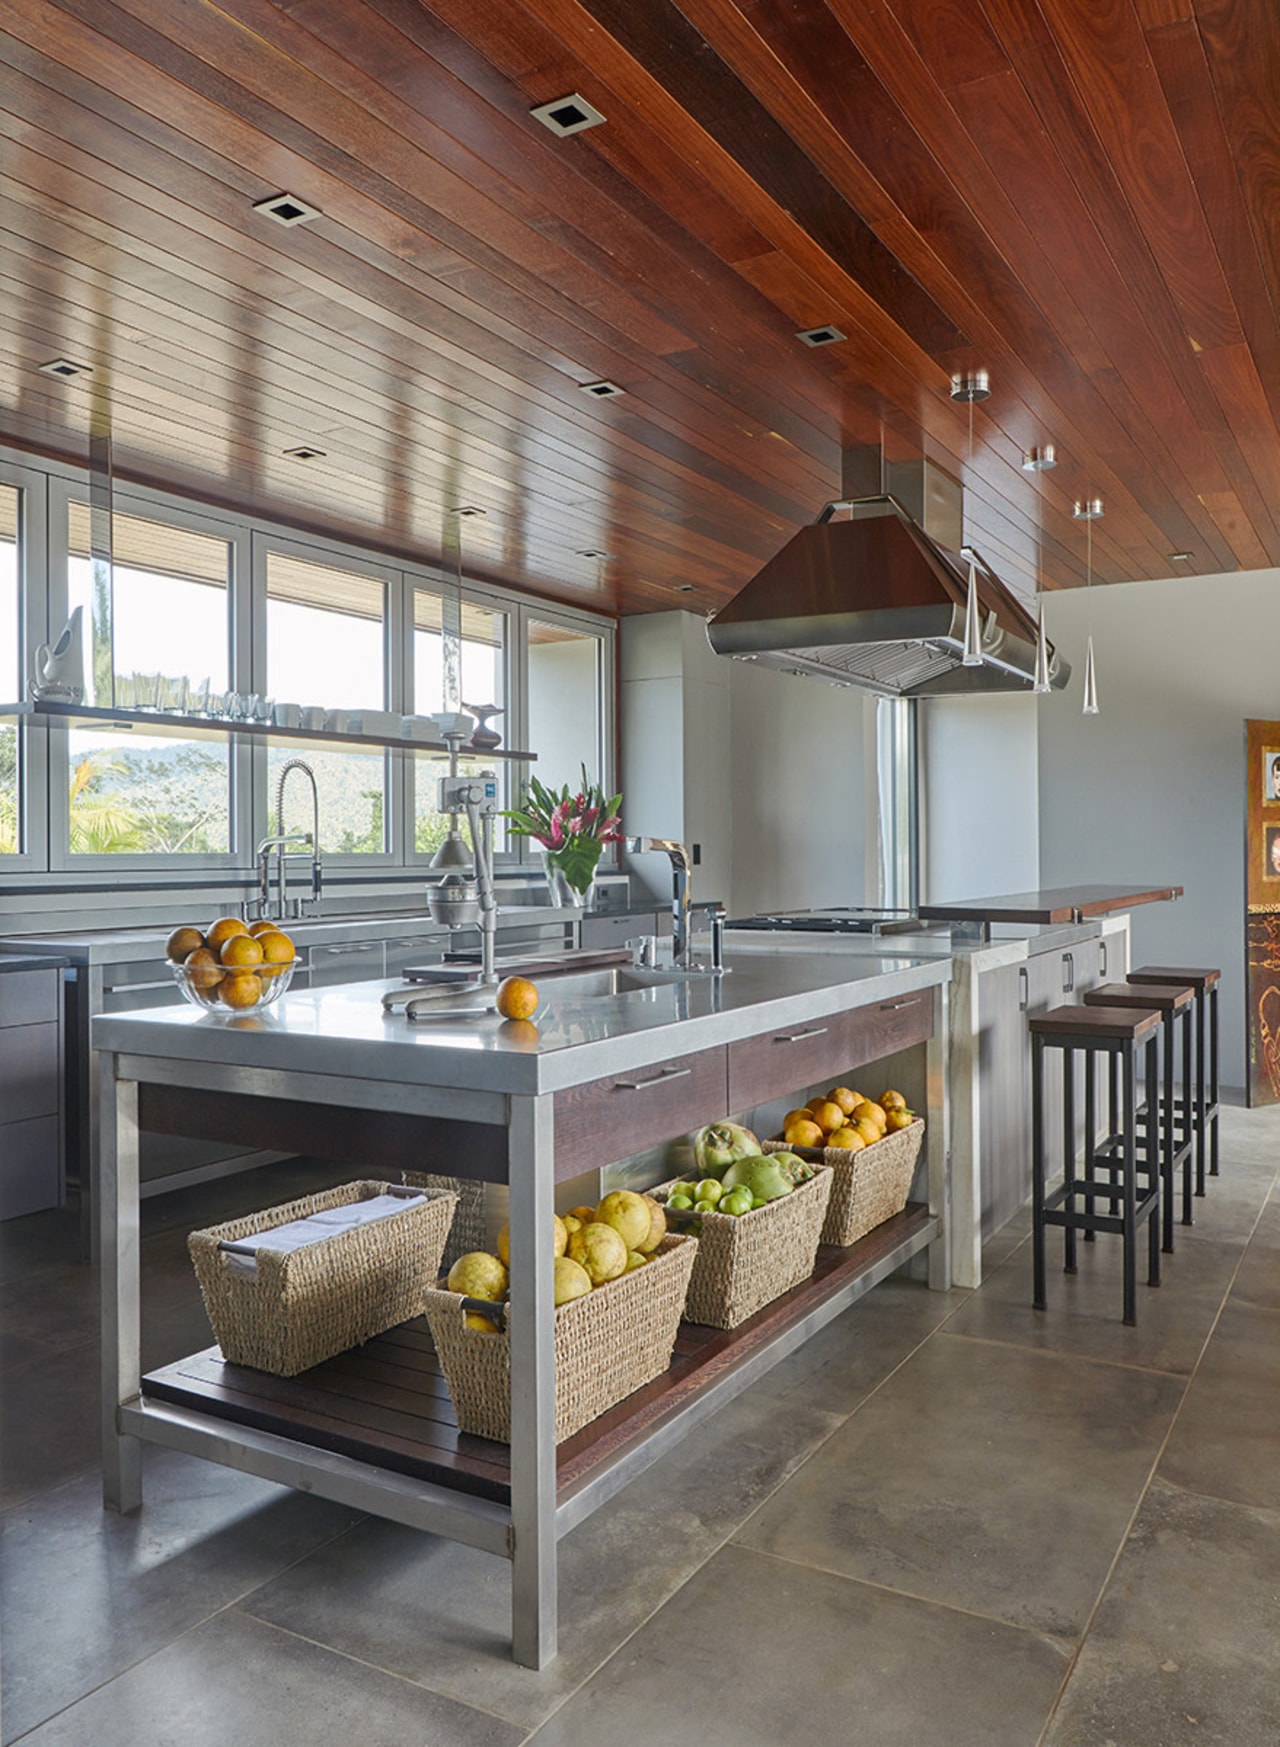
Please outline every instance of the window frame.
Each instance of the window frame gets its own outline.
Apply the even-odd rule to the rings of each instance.
[[[0,483],[19,492],[17,587],[17,630],[19,667],[17,704],[28,697],[35,649],[53,636],[48,583],[48,504],[51,478],[46,472],[0,457]],[[49,748],[56,730],[31,718],[16,717],[19,840],[23,847],[12,855],[0,856],[0,876],[28,875],[46,870],[48,833],[47,812]]]

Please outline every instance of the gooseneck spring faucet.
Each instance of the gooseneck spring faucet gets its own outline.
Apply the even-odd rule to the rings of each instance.
[[[691,969],[691,937],[689,924],[691,857],[682,841],[637,836],[623,838],[623,847],[628,854],[659,852],[666,854],[672,867],[673,883],[672,909],[673,963],[681,969]]]
[[[281,768],[277,784],[275,809],[277,834],[263,839],[257,847],[260,902],[263,916],[267,915],[270,902],[272,857],[275,863],[277,920],[285,920],[287,912],[286,881],[286,863],[289,844],[303,845],[308,852],[312,902],[318,902],[321,894],[322,876],[319,840],[318,793],[314,772],[303,759],[290,759]],[[294,771],[302,772],[311,788],[313,819],[311,832],[284,832],[283,804],[287,778]],[[297,914],[301,912],[301,901],[296,901]]]

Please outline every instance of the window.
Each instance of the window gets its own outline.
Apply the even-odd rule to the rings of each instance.
[[[507,615],[471,600],[462,601],[460,620],[460,672],[446,676],[445,597],[429,588],[417,587],[413,590],[413,692],[415,713],[428,716],[446,708],[446,697],[457,696],[471,706],[494,705],[501,713],[487,718],[494,731],[502,733],[507,705]],[[414,759],[414,851],[433,854],[443,840],[449,821],[436,810],[437,778],[448,771],[447,760],[419,755]],[[483,757],[460,760],[463,772],[485,768]],[[504,821],[496,820],[495,847],[500,850],[505,844]],[[504,783],[510,768],[503,761],[492,761]]]
[[[604,764],[602,677],[603,638],[598,634],[530,617],[527,630],[528,747],[539,755],[535,770],[542,784],[557,789],[566,784],[576,789],[584,764],[590,779],[601,782]]]
[[[265,688],[274,701],[354,711],[385,709],[387,694],[385,651],[386,582],[378,576],[313,561],[272,548],[266,553],[266,647]],[[383,854],[387,847],[387,757],[382,751],[299,750],[272,741],[266,758],[269,790],[268,833],[311,830],[310,796],[303,807],[303,784],[289,788],[285,819],[277,817],[279,775],[290,758],[304,756],[315,776],[319,800],[320,849],[329,854]]]
[[[86,633],[86,704],[173,711],[185,706],[193,689],[225,695],[229,680],[231,551],[228,541],[187,528],[116,511],[111,522],[112,563],[95,562],[91,552],[89,504],[72,500],[68,506],[68,606],[81,607]],[[230,852],[230,752],[225,742],[118,731],[107,726],[73,729],[68,733],[68,829],[70,855],[216,855]]]
[[[25,690],[20,655],[19,539],[20,495],[15,488],[0,484],[0,698],[15,702],[21,699]],[[19,740],[17,724],[0,722],[0,856],[16,856],[22,849],[21,811],[19,780]]]

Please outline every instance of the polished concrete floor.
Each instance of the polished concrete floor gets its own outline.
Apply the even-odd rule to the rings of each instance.
[[[1154,1291],[1140,1287],[1138,1327],[1122,1327],[1116,1240],[1090,1245],[1074,1278],[1052,1271],[1050,1311],[1032,1312],[1025,1220],[994,1240],[982,1290],[936,1294],[903,1279],[877,1289],[568,1537],[561,1547],[561,1656],[541,1675],[514,1667],[507,1654],[508,1580],[503,1562],[176,1454],[148,1452],[144,1511],[126,1520],[102,1513],[96,1459],[96,1323],[94,1285],[66,1216],[42,1215],[0,1227],[3,1739],[50,1747],[607,1747],[642,1740],[660,1747],[1037,1747],[1274,1747],[1280,1726],[1280,1112],[1225,1110],[1223,1166]],[[148,1204],[146,1361],[153,1365],[209,1342],[182,1242],[189,1226],[291,1194],[297,1168],[285,1166]]]

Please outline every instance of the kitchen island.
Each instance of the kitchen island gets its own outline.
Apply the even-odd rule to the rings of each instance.
[[[164,1444],[485,1549],[511,1561],[513,1654],[525,1665],[541,1667],[556,1653],[556,1540],[680,1438],[880,1280],[918,1254],[927,1257],[930,1286],[949,1285],[946,1073],[948,963],[884,955],[834,965],[804,954],[731,958],[724,976],[611,971],[546,982],[535,1025],[439,1015],[417,1025],[383,1012],[384,981],[288,993],[269,1013],[224,1019],[183,1007],[99,1017],[91,1027],[102,1068],[101,1247],[102,1264],[104,1497],[110,1509],[133,1510],[142,1504],[141,1444]],[[507,1185],[511,1212],[511,1448],[455,1437],[455,1446],[482,1444],[491,1474],[484,1485],[462,1460],[448,1476],[398,1439],[325,1426],[304,1380],[280,1380],[271,1416],[247,1407],[228,1366],[221,1386],[164,1374],[143,1380],[140,1367],[139,1134],[190,1130],[349,1161],[353,1177],[427,1169]],[[656,1139],[891,1058],[916,1059],[927,1119],[923,1200],[852,1248],[823,1254],[814,1277],[732,1333],[703,1341],[666,1390],[650,1385],[612,1412],[598,1434],[555,1449],[551,1270],[538,1262],[550,1254],[555,1184],[635,1152]]]

